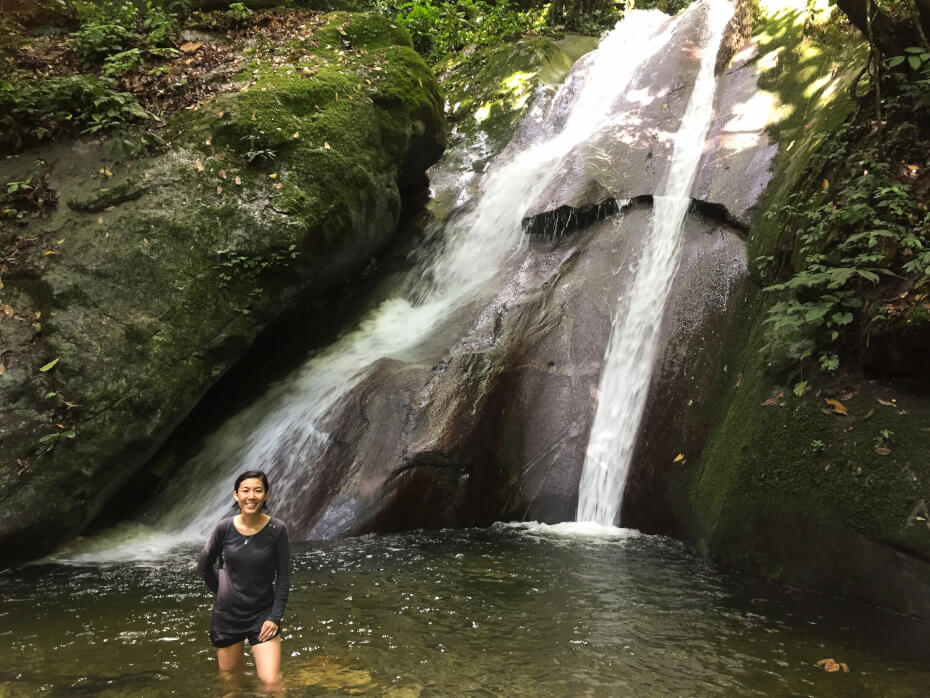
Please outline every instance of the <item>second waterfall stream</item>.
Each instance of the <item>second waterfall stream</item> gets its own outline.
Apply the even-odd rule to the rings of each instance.
[[[618,523],[625,482],[630,466],[654,368],[663,313],[680,259],[683,220],[691,203],[691,193],[712,116],[716,88],[715,69],[717,54],[727,25],[734,11],[726,3],[710,3],[707,8],[699,71],[683,118],[674,139],[671,163],[654,201],[651,221],[636,259],[633,281],[618,300],[598,390],[597,407],[582,472],[576,520],[609,526]]]

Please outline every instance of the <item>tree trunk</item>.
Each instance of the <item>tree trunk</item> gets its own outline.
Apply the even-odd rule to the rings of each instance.
[[[875,46],[882,55],[886,57],[902,54],[907,47],[918,45],[918,36],[914,27],[909,23],[896,23],[873,2],[869,0],[837,0],[836,4],[856,27],[861,31],[864,36],[868,37],[867,11],[872,11],[872,23],[871,30]],[[924,11],[930,12],[930,0],[916,0],[918,6],[923,6],[920,14],[930,18],[930,14],[924,15]]]

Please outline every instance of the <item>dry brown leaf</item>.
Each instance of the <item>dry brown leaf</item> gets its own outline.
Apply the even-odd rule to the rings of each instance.
[[[203,172],[205,168],[201,160],[197,159],[195,163],[195,167],[198,172]]]
[[[102,217],[98,217],[97,222],[99,224],[103,224],[103,222],[104,222]]]
[[[824,179],[822,183],[822,188],[825,192],[829,187],[829,181],[828,179]]]
[[[884,400],[880,398],[877,398],[877,400],[881,405],[888,406],[895,406],[894,402]]]
[[[179,47],[182,52],[188,54],[194,53],[203,46],[203,42],[190,42],[186,42]]]
[[[324,141],[324,143],[323,145],[325,149],[331,149],[331,146],[328,144],[329,143]]]
[[[774,405],[784,398],[784,393],[780,391],[777,395],[768,399],[762,403],[761,402],[762,406],[769,406]]]
[[[46,250],[42,253],[46,256],[53,255],[57,254],[57,252],[53,250],[49,249],[50,250]]]
[[[877,454],[882,456],[886,456],[891,454],[891,449],[885,446],[875,446],[875,450]]]
[[[218,185],[216,189],[217,194],[221,194],[223,190],[223,187],[220,185]]]
[[[817,661],[816,665],[823,668],[827,672],[833,673],[841,671],[845,673],[849,673],[849,666],[845,663],[837,662],[832,658],[827,658]]]
[[[824,401],[833,408],[833,413],[843,415],[847,415],[848,411],[844,404],[838,400],[829,398]]]
[[[851,399],[855,397],[858,392],[858,388],[847,388],[835,396],[835,399],[842,401],[846,401]]]
[[[673,463],[677,463],[683,461],[684,459],[684,453],[680,453],[674,458]]]
[[[226,179],[226,173],[224,169],[220,169],[218,173],[219,175],[222,179]]]
[[[13,309],[9,304],[4,305],[0,306],[0,310],[5,318],[9,318],[13,317],[14,313]]]
[[[236,185],[241,185],[241,180],[239,176],[236,176],[234,181]]]
[[[212,145],[212,138],[207,138],[205,141],[205,145],[210,146]]]
[[[271,179],[276,179],[278,175],[276,174],[278,173],[271,173],[267,176]]]
[[[1,362],[0,365],[0,375],[2,375],[4,374],[6,369],[4,365]]]

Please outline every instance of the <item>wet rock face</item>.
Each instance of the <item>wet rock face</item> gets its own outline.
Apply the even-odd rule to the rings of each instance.
[[[595,406],[599,378],[613,309],[626,280],[637,237],[648,231],[650,207],[641,206],[608,219],[569,239],[535,242],[519,267],[502,272],[508,281],[481,314],[479,325],[458,329],[465,334],[457,346],[428,368],[385,360],[376,364],[329,423],[334,444],[314,466],[314,472],[338,473],[327,485],[315,484],[308,508],[301,504],[290,514],[300,535],[325,537],[376,530],[475,525],[514,519],[554,522],[574,519],[579,480]],[[681,391],[694,380],[691,371],[701,369],[700,381],[713,381],[726,325],[720,318],[745,271],[743,244],[738,234],[713,221],[693,216],[686,223],[686,252],[663,333],[671,350],[661,362],[660,389]],[[664,419],[674,418],[675,408],[666,404]],[[643,473],[649,473],[653,462],[644,460]]]
[[[645,62],[636,73],[623,97],[613,108],[618,117],[575,148],[563,165],[559,176],[531,209],[531,217],[566,206],[584,212],[612,198],[621,200],[662,194],[676,134],[688,104],[692,87],[699,68],[703,17],[697,11],[679,19],[670,41]],[[758,72],[753,62],[758,52],[754,43],[741,44],[748,26],[741,2],[720,49],[720,58],[733,59],[719,70],[712,120],[691,194],[694,199],[721,206],[738,226],[749,227],[751,207],[757,202],[769,181],[769,167],[776,150],[765,131],[773,117],[775,104],[757,90]],[[593,54],[580,61],[569,80],[578,79],[586,61],[596,60]],[[667,24],[657,29],[657,36],[667,30]]]
[[[314,80],[270,66],[249,75],[254,84],[177,117],[163,131],[174,145],[144,159],[113,162],[99,142],[60,143],[1,163],[0,177],[19,179],[22,168],[43,159],[43,176],[60,203],[49,215],[0,230],[3,270],[3,303],[14,311],[2,324],[0,392],[0,566],[46,553],[55,544],[80,532],[126,479],[145,462],[203,395],[243,354],[256,337],[297,302],[323,292],[364,267],[395,233],[405,192],[414,190],[444,146],[442,100],[436,80],[410,46],[409,37],[382,17],[340,13],[320,30],[352,41],[360,60],[377,53],[389,58],[362,92],[342,61],[318,65]]]

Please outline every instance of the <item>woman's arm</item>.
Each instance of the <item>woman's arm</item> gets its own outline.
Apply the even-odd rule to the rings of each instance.
[[[222,551],[222,541],[221,528],[222,524],[220,523],[215,528],[200,554],[198,560],[198,571],[209,589],[216,595],[219,585],[219,579],[215,568],[216,562]]]
[[[282,522],[281,529],[275,540],[275,555],[276,575],[274,604],[269,619],[279,626],[284,613],[289,593],[289,574],[290,560],[288,531]]]

